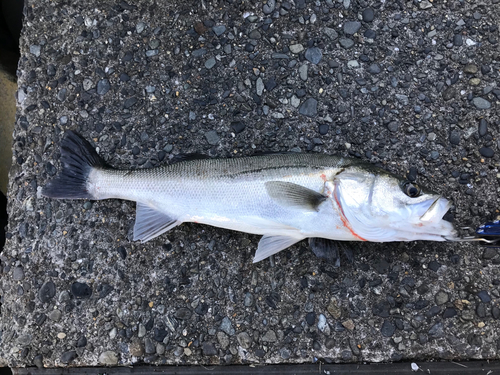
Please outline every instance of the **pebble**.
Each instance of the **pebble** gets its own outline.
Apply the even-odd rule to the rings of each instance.
[[[143,32],[146,26],[147,25],[143,22],[139,22],[136,26],[136,32],[139,33],[139,34]]]
[[[478,129],[479,136],[483,137],[484,136],[487,134],[488,130],[488,125],[487,121],[483,118],[479,120]]]
[[[30,53],[36,56],[37,57],[39,57],[41,53],[41,46],[39,45],[32,45],[28,48],[30,49]]]
[[[363,10],[362,14],[362,18],[364,22],[372,22],[374,18],[374,12],[373,8],[367,8]]]
[[[244,122],[240,121],[236,121],[238,122],[232,122],[231,124],[231,128],[234,133],[237,134],[241,133],[245,128],[246,127]]]
[[[488,147],[481,147],[479,151],[481,155],[487,158],[492,158],[494,155],[494,150],[492,148]]]
[[[192,52],[192,56],[195,57],[200,57],[206,54],[207,53],[207,49],[203,48],[199,48],[201,49],[197,49]]]
[[[168,333],[165,329],[161,328],[155,328],[153,332],[153,339],[158,342],[163,342],[166,337],[167,337]]]
[[[51,281],[48,281],[43,284],[39,291],[38,296],[41,302],[44,303],[49,301],[55,296],[56,290],[55,284]]]
[[[314,325],[316,318],[316,314],[313,312],[309,312],[308,314],[307,312],[305,319],[308,325],[310,326]]]
[[[403,105],[408,105],[409,101],[409,99],[407,95],[401,94],[395,94],[397,100]]]
[[[300,104],[300,99],[295,95],[294,94],[290,100],[291,105],[296,108],[298,108]]]
[[[55,322],[59,322],[62,316],[62,312],[60,310],[56,309],[51,311],[48,313],[48,318]]]
[[[210,69],[214,67],[216,63],[216,62],[215,58],[211,57],[213,58],[209,58],[205,63],[205,67],[208,69]]]
[[[208,342],[204,342],[203,341],[202,346],[203,355],[208,356],[213,356],[218,354],[218,353],[213,343]]]
[[[478,292],[477,295],[480,299],[482,302],[487,303],[491,302],[492,299],[491,298],[488,292],[483,290],[483,291]]]
[[[57,337],[60,339],[62,339],[66,338],[66,333],[62,332],[61,332],[57,334]]]
[[[451,307],[447,307],[444,311],[442,317],[445,319],[451,318],[457,315],[457,312],[455,308]]]
[[[83,80],[83,87],[85,91],[88,91],[92,89],[94,85],[92,80],[91,80],[87,78]]]
[[[381,73],[381,68],[379,64],[375,63],[371,64],[367,69],[369,73],[373,74],[377,74]]]
[[[219,26],[214,26],[212,29],[217,36],[221,36],[226,30],[226,26],[224,25],[217,25]]]
[[[431,327],[428,332],[429,337],[434,338],[439,338],[444,336],[444,332],[443,329],[444,327],[442,322],[438,322]]]
[[[303,81],[307,81],[308,77],[308,65],[306,64],[304,64],[300,66],[298,70],[299,74],[299,76]]]
[[[217,338],[220,345],[222,349],[227,349],[227,348],[229,345],[229,340],[228,336],[224,333],[219,331],[218,333],[217,331]]]
[[[258,29],[256,29],[252,30],[249,34],[249,38],[251,39],[255,39],[256,40],[261,38],[261,34]]]
[[[433,5],[427,0],[422,0],[419,5],[420,9],[423,10],[427,9],[432,8]]]
[[[358,21],[349,21],[345,23],[344,24],[343,29],[345,34],[351,35],[356,33],[361,27],[361,23]]]
[[[147,50],[145,53],[146,56],[148,57],[152,57],[158,55],[159,51],[156,49],[150,49],[152,50]]]
[[[249,292],[247,292],[244,299],[244,305],[247,307],[253,306],[254,300],[253,295]]]
[[[276,5],[276,1],[274,0],[267,0],[267,3],[263,5],[263,10],[264,14],[268,15],[272,13],[274,10]]]
[[[227,316],[223,318],[223,319],[220,326],[220,330],[231,336],[232,336],[235,334],[235,330],[230,319]]]
[[[339,35],[336,30],[328,27],[325,27],[323,30],[324,34],[328,36],[331,40],[333,40],[337,39]]]
[[[463,44],[463,38],[461,34],[455,34],[453,38],[453,45],[456,46],[462,46]]]
[[[352,69],[357,68],[360,66],[358,61],[356,60],[349,60],[347,64],[348,67]]]
[[[256,82],[256,92],[258,96],[261,96],[263,92],[264,88],[264,84],[262,79],[259,77]]]
[[[108,79],[103,79],[99,81],[98,80],[97,89],[97,93],[102,96],[103,95],[105,95],[110,89],[110,83]]]
[[[275,342],[277,341],[277,337],[275,332],[272,330],[268,330],[261,338],[263,342]]]
[[[352,319],[345,320],[347,321],[342,322],[342,326],[350,331],[353,331],[355,327],[354,323]]]
[[[239,332],[237,336],[237,340],[240,346],[245,349],[249,349],[251,346],[253,340],[247,332]]]
[[[487,100],[480,97],[474,97],[472,101],[474,105],[477,109],[487,109],[491,108],[491,103]]]
[[[80,299],[86,299],[90,298],[92,294],[92,290],[90,286],[85,283],[76,282],[71,285],[71,292],[75,298]]]
[[[281,357],[282,358],[286,360],[290,358],[291,354],[290,350],[286,348],[281,348],[279,352]]]
[[[62,102],[66,99],[67,95],[67,90],[66,88],[62,88],[58,93],[57,95],[57,99]]]
[[[176,318],[182,320],[188,320],[192,315],[192,313],[190,309],[186,308],[180,308],[176,310],[175,315]]]
[[[317,47],[311,47],[313,48],[308,48],[305,53],[305,58],[312,63],[316,65],[320,62],[322,58],[322,54],[321,50]]]
[[[328,326],[326,318],[324,314],[320,314],[318,317],[318,321],[317,326],[318,328],[322,333],[323,331],[324,333]]]
[[[145,338],[144,342],[145,352],[147,354],[153,354],[156,352],[156,348],[154,343],[153,342],[150,338]]]
[[[292,44],[294,45],[290,45],[289,49],[291,50],[289,51],[295,54],[298,54],[304,50],[304,48],[302,44]]]
[[[396,121],[391,121],[387,126],[390,131],[393,132],[397,132],[399,127],[399,123]]]
[[[19,266],[13,269],[13,280],[18,281],[19,281],[23,280],[25,276],[24,272],[23,267]]]
[[[83,335],[79,337],[76,344],[76,347],[80,347],[78,348],[85,347],[87,344],[87,340],[85,336]]]
[[[476,311],[477,316],[481,318],[485,318],[486,316],[486,305],[483,303],[481,302],[477,304]]]
[[[345,49],[349,49],[353,47],[354,46],[354,42],[353,40],[349,38],[343,38],[345,37],[339,39],[339,41],[340,45]]]
[[[72,361],[78,357],[76,351],[70,350],[72,351],[67,351],[61,354],[60,361],[65,364],[71,363]]]
[[[39,354],[33,358],[33,362],[38,369],[40,369],[44,368],[43,360],[43,356]]]
[[[392,337],[395,332],[396,328],[396,327],[392,322],[388,320],[384,320],[384,321],[380,330],[383,336],[388,337]]]
[[[454,145],[458,145],[460,142],[460,134],[459,130],[455,129],[454,129],[450,132],[450,136],[449,139],[450,143]]]
[[[131,356],[136,357],[140,357],[144,355],[144,348],[141,342],[139,341],[133,341],[133,342],[129,344],[129,352]]]
[[[103,351],[99,356],[99,360],[98,358],[99,363],[112,366],[118,364],[118,354],[113,351]]]
[[[454,88],[450,86],[445,90],[443,91],[442,96],[445,101],[448,101],[456,97],[457,92]]]
[[[205,132],[205,137],[207,141],[210,145],[217,145],[219,142],[220,138],[217,133],[216,131],[212,130],[211,131]]]
[[[492,317],[497,320],[500,319],[500,308],[497,306],[493,306],[492,311],[491,309]]]
[[[463,71],[466,73],[471,74],[476,74],[478,72],[478,68],[477,65],[473,64],[468,64],[464,67]]]
[[[437,305],[441,305],[446,303],[449,299],[449,294],[443,291],[439,291],[435,296],[435,301]]]
[[[327,124],[321,124],[320,126],[319,124],[318,131],[320,135],[326,135],[328,133],[329,129],[329,125]]]
[[[312,117],[316,116],[317,112],[317,105],[318,103],[316,99],[312,98],[308,98],[305,102],[303,102],[299,109],[299,113],[305,116]]]

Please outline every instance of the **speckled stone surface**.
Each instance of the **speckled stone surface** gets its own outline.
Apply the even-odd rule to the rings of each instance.
[[[251,264],[259,237],[187,223],[144,245],[127,239],[134,220],[134,204],[122,201],[53,201],[36,196],[38,191],[59,169],[59,144],[66,129],[74,129],[92,142],[110,165],[122,168],[146,168],[165,163],[177,153],[202,152],[214,156],[250,155],[260,151],[324,152],[361,158],[413,179],[453,200],[451,216],[458,227],[478,225],[497,216],[499,207],[498,188],[499,85],[498,0],[487,2],[305,0],[254,2],[213,1],[185,2],[125,2],[28,0],[21,44],[17,119],[14,136],[14,163],[10,173],[8,242],[1,257],[1,330],[0,363],[15,366],[75,366],[151,364],[208,364],[391,361],[418,359],[497,359],[500,345],[500,257],[496,249],[485,249],[475,244],[397,243],[378,244],[349,243],[355,259],[337,268],[316,258],[303,242],[277,255],[273,265],[268,261]]]

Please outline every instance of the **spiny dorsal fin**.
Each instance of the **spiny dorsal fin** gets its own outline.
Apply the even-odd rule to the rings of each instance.
[[[294,183],[281,181],[270,181],[265,183],[265,185],[268,195],[280,205],[285,206],[318,211],[318,206],[328,198],[324,195],[302,186]]]
[[[176,163],[194,160],[206,159],[210,159],[211,157],[207,155],[199,153],[188,153],[184,154],[179,154],[175,155],[171,160],[170,158],[170,164],[174,164]]]

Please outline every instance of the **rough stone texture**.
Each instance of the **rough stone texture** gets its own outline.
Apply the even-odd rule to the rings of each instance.
[[[2,256],[1,364],[16,366],[76,366],[106,364],[130,365],[134,363],[183,364],[311,362],[316,358],[337,362],[498,358],[499,323],[499,254],[483,255],[483,249],[474,244],[412,243],[346,243],[355,256],[352,264],[343,259],[340,269],[315,257],[303,241],[269,260],[251,264],[259,237],[195,224],[184,224],[145,245],[127,240],[136,209],[133,203],[114,200],[92,202],[48,200],[37,196],[38,188],[59,171],[59,144],[65,129],[74,129],[96,145],[110,165],[121,168],[146,168],[165,163],[177,153],[202,152],[213,156],[248,155],[263,151],[327,152],[362,158],[403,176],[412,169],[418,183],[443,194],[455,203],[451,215],[458,227],[476,226],[495,217],[500,206],[497,180],[499,152],[482,158],[479,149],[497,151],[499,135],[499,95],[498,8],[473,2],[381,2],[371,4],[377,17],[347,40],[343,27],[344,20],[357,20],[368,3],[355,1],[280,2],[245,2],[241,9],[226,1],[180,2],[68,2],[61,7],[49,0],[28,0],[21,44],[22,56],[19,67],[18,115],[14,135],[14,162],[10,173],[8,242]],[[288,49],[293,43],[321,50],[322,59],[316,66]],[[318,101],[313,111],[299,112],[308,97]],[[480,138],[477,123],[483,117],[488,123],[488,133]],[[491,109],[476,109],[474,97],[489,101]],[[298,76],[301,64],[309,64],[306,82]],[[256,79],[273,87],[256,94]],[[475,73],[462,73],[467,63],[482,67]],[[246,125],[239,133],[231,126],[237,122]],[[352,59],[359,61],[356,69],[346,66]],[[480,78],[480,85],[470,86],[470,78]],[[261,39],[248,38],[258,28]],[[455,34],[464,35],[464,43],[458,43]]]

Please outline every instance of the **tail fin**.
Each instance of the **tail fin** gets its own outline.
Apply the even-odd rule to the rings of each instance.
[[[60,199],[95,199],[87,189],[89,176],[91,171],[96,168],[106,168],[106,164],[103,159],[99,156],[89,142],[73,131],[67,131],[61,144],[61,160],[62,170],[57,177],[50,181],[42,190],[42,195],[46,197]]]

